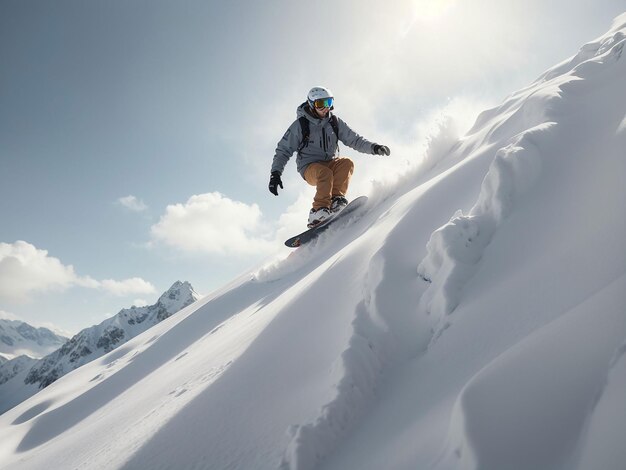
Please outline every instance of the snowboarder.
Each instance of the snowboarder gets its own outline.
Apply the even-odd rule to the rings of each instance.
[[[338,156],[339,141],[360,152],[378,155],[390,155],[389,147],[370,142],[353,131],[347,124],[332,113],[334,101],[333,95],[329,89],[317,86],[311,89],[307,96],[307,100],[297,108],[297,119],[291,125],[278,144],[273,160],[269,185],[269,191],[277,196],[279,187],[283,189],[281,175],[292,154],[297,151],[297,170],[309,185],[316,186],[316,192],[310,212],[307,227],[312,228],[345,207],[348,202],[345,196],[347,192],[354,165],[351,159]]]

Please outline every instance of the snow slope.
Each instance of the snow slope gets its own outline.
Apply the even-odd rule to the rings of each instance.
[[[532,85],[508,97],[501,106],[481,113],[472,130],[445,153],[435,138],[427,163],[436,163],[411,172],[395,184],[370,195],[368,211],[343,230],[331,229],[317,242],[242,277],[162,322],[107,355],[70,373],[0,417],[0,460],[2,468],[301,469],[393,468],[476,469],[619,469],[624,460],[624,422],[626,315],[626,252],[623,248],[626,228],[626,57],[622,57],[626,31],[626,15],[621,15],[608,33],[583,47],[577,55],[548,71]]]

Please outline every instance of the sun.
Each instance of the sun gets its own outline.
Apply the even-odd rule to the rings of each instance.
[[[432,22],[441,19],[453,7],[457,0],[413,0],[413,20],[423,22]]]

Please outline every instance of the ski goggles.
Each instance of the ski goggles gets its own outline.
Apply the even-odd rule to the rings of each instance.
[[[314,107],[318,109],[331,108],[333,105],[334,99],[331,97],[328,98],[317,99],[313,101],[313,103]]]

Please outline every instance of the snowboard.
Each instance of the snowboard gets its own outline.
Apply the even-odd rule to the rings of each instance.
[[[330,218],[314,227],[286,240],[285,243],[286,247],[296,248],[317,238],[322,233],[335,223],[341,220],[347,220],[346,218],[349,214],[353,213],[358,209],[365,205],[368,199],[368,196],[361,196],[351,201],[343,210],[342,210]]]

